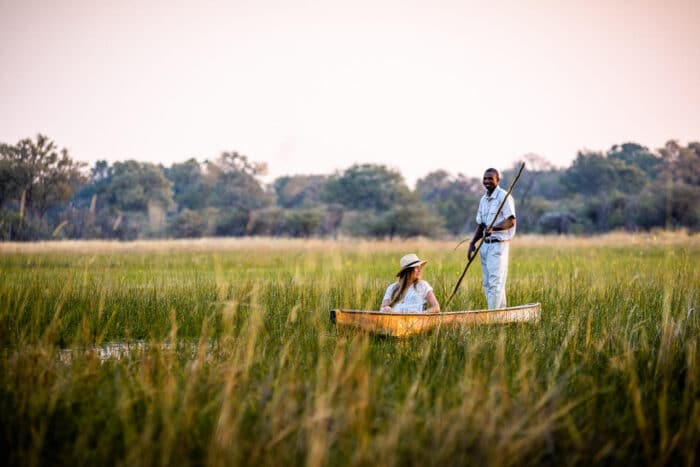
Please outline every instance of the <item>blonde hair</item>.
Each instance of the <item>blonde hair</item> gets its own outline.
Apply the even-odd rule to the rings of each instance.
[[[397,285],[392,292],[391,295],[389,306],[393,306],[403,298],[407,291],[410,285],[409,281],[413,274],[415,267],[411,268],[407,268],[403,270],[399,274],[399,279]]]

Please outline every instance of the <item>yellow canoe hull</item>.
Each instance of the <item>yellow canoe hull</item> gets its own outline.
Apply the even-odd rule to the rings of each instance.
[[[541,320],[541,303],[532,303],[500,309],[460,311],[436,313],[402,313],[340,309],[330,310],[330,321],[340,327],[355,328],[379,335],[397,337],[404,337],[420,333],[442,326],[492,324],[525,322],[536,323]]]

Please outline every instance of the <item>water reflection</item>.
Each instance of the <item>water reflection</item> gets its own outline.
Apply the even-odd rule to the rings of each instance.
[[[110,342],[104,343],[98,346],[86,347],[77,347],[62,349],[59,352],[59,360],[63,363],[72,363],[75,358],[82,357],[89,355],[95,355],[102,362],[110,360],[119,360],[144,353],[151,350],[162,351],[175,351],[180,355],[192,358],[196,356],[198,349],[198,344],[195,342],[179,342],[176,344],[165,342],[156,343],[139,340],[140,341],[120,342]],[[207,354],[210,355],[212,350],[213,344],[207,345]]]

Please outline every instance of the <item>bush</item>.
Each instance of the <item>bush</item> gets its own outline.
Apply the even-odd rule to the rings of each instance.
[[[256,210],[251,212],[245,232],[250,235],[262,235],[267,236],[278,235],[284,222],[284,210],[279,208],[267,208],[265,209]]]
[[[176,238],[194,238],[203,236],[207,230],[207,221],[200,211],[192,211],[188,209],[185,209],[169,222],[168,229],[169,234]]]
[[[296,210],[285,210],[283,218],[283,222],[281,226],[281,234],[296,237],[309,237],[317,233],[321,224],[324,219],[324,212],[318,209],[298,209]]]
[[[0,241],[33,241],[41,239],[45,229],[40,223],[30,221],[27,217],[20,217],[19,213],[3,209],[0,212]]]
[[[222,212],[216,221],[215,230],[216,235],[225,236],[242,236],[246,234],[247,228],[249,221],[249,213],[241,209],[234,209]]]

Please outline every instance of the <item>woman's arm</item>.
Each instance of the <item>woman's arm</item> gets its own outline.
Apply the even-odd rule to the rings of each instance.
[[[388,286],[386,290],[380,307],[380,311],[385,312],[392,312],[393,310],[390,305],[392,292],[397,283],[393,283]]]
[[[431,313],[438,313],[442,310],[440,310],[440,306],[432,290],[431,289],[426,296],[426,300],[429,305],[429,307],[426,311],[426,312]]]

